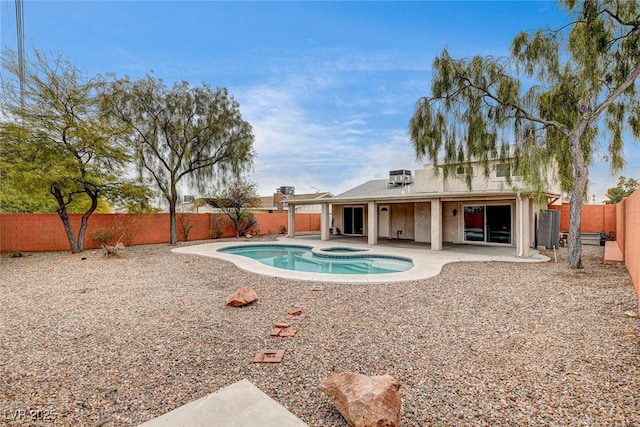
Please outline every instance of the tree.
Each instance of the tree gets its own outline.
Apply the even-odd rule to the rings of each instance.
[[[184,181],[202,190],[215,175],[219,180],[230,175],[237,176],[251,167],[253,159],[253,136],[250,124],[243,120],[239,110],[239,105],[224,88],[211,89],[207,84],[191,88],[187,82],[177,83],[169,90],[162,81],[148,76],[134,83],[127,78],[116,80],[111,86],[110,109],[120,121],[131,129],[133,142],[135,146],[140,176],[151,178],[169,204],[170,222],[170,243],[176,244],[176,207],[180,185]]]
[[[116,195],[124,197],[128,189],[138,187],[119,178],[129,158],[122,136],[122,129],[114,125],[107,114],[100,108],[103,102],[105,81],[97,77],[88,79],[68,60],[59,55],[51,59],[36,50],[33,61],[25,64],[21,90],[20,67],[15,52],[5,48],[3,52],[3,66],[12,76],[3,80],[3,114],[0,120],[0,142],[3,155],[3,183],[4,201],[12,201],[14,209],[29,210],[46,209],[52,205],[43,197],[46,193],[53,198],[55,209],[62,221],[73,253],[82,252],[88,219],[106,198]],[[82,209],[83,213],[77,239],[69,218],[69,211]],[[21,204],[16,200],[29,200],[31,194],[36,194],[33,203],[25,202]]]
[[[458,60],[452,59],[446,50],[434,60],[431,96],[418,100],[409,128],[417,158],[427,157],[437,165],[442,153],[445,179],[455,164],[479,160],[485,164],[485,175],[489,174],[488,159],[512,156],[527,185],[539,195],[546,183],[545,177],[549,167],[556,168],[563,191],[570,193],[569,268],[581,268],[580,218],[582,205],[587,196],[588,173],[599,134],[608,136],[608,160],[613,171],[620,170],[625,162],[622,156],[624,130],[628,127],[635,138],[640,138],[640,100],[634,84],[640,74],[640,7],[637,0],[590,0],[579,2],[575,0],[562,0],[573,22],[560,30],[539,30],[534,34],[519,33],[512,42],[510,58],[476,57]],[[523,84],[533,77],[536,84],[525,90]]]
[[[257,193],[257,187],[255,183],[250,182],[239,179],[220,187],[216,192],[214,197],[205,199],[210,206],[220,209],[224,214],[228,216],[236,231],[236,238],[247,233],[255,226],[256,222],[250,209],[260,206],[261,200]]]
[[[608,200],[604,200],[606,204],[616,204],[620,202],[624,198],[629,196],[633,193],[640,188],[640,183],[636,179],[632,178],[627,179],[623,176],[619,177],[617,186],[612,188],[608,189],[606,196],[607,196]]]

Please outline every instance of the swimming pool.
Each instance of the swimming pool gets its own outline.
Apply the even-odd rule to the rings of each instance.
[[[314,251],[312,247],[299,245],[250,244],[234,246],[218,249],[219,252],[247,257],[269,266],[286,270],[332,274],[379,274],[394,273],[406,271],[413,267],[413,262],[410,258],[382,255],[357,253],[346,255],[337,255],[329,253],[319,253]],[[343,251],[346,252],[357,252],[355,251]]]

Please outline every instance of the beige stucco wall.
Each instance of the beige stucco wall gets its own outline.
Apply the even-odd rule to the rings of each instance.
[[[407,239],[414,240],[414,203],[394,203],[389,205],[390,207],[390,224],[391,222],[390,238],[394,239],[398,237],[398,231],[403,231],[399,236],[400,239]]]
[[[332,222],[331,226],[339,228],[342,231],[344,226],[343,221],[343,213],[342,206],[337,205],[333,205],[331,210]]]
[[[414,191],[431,193],[438,192],[468,192],[469,189],[463,176],[449,175],[445,182],[442,178],[442,172],[436,177],[435,168],[431,165],[427,165],[422,169],[415,170],[414,185]],[[473,191],[501,191],[523,189],[523,183],[516,177],[513,178],[512,185],[508,185],[506,179],[502,177],[496,177],[495,172],[495,167],[500,161],[493,161],[489,163],[489,167],[492,172],[489,177],[485,177],[484,172],[484,167],[479,164],[472,164],[473,172],[472,187]],[[553,178],[553,174],[551,168],[547,171],[549,184],[547,191],[551,193],[560,194],[560,190],[558,180]]]
[[[402,229],[402,233],[399,238],[418,242],[431,243],[432,239],[431,232],[431,202],[388,203],[384,203],[389,209],[389,238],[394,239],[398,238],[397,231]],[[517,216],[516,201],[512,199],[487,200],[476,199],[461,201],[450,201],[442,202],[442,241],[456,244],[465,243],[463,236],[464,220],[464,206],[475,205],[511,205],[511,246],[515,246],[519,235],[517,223]],[[361,204],[350,204],[346,205],[333,205],[332,214],[334,221],[334,226],[339,228],[344,234],[343,211],[344,206],[354,206],[363,207],[364,213],[364,235],[368,237],[368,206]],[[530,220],[528,224],[530,237],[535,240],[535,221],[539,207],[530,202],[527,206]],[[471,242],[475,244],[483,244],[476,242]]]
[[[443,212],[442,213],[442,219],[443,229],[442,238],[443,242],[461,243],[461,233],[460,229],[463,215],[461,205],[459,202],[444,202],[442,205]],[[456,211],[456,216],[453,215],[454,208]]]
[[[414,209],[414,227],[415,241],[428,243],[431,242],[431,203],[426,202],[422,203],[416,203]]]

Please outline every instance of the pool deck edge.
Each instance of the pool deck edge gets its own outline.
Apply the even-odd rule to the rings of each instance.
[[[441,251],[433,251],[426,247],[413,247],[408,245],[400,248],[396,246],[384,245],[369,245],[357,242],[342,241],[339,245],[362,249],[366,249],[369,254],[406,257],[413,259],[414,268],[404,272],[380,274],[332,274],[301,272],[271,267],[246,257],[218,252],[218,249],[231,246],[258,244],[267,242],[248,241],[236,241],[214,242],[172,249],[172,252],[210,257],[230,262],[245,271],[253,273],[293,280],[364,284],[389,283],[421,280],[439,275],[444,265],[455,262],[548,262],[549,258],[538,253],[530,257],[516,257],[515,248],[509,247],[477,246],[464,245],[453,246]],[[267,243],[278,245],[299,245],[310,246],[317,250],[337,246],[335,241],[323,241],[311,238],[293,238],[283,237]]]

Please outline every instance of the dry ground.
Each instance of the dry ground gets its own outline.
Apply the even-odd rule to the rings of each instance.
[[[15,425],[126,426],[138,424],[244,378],[248,380],[311,426],[347,426],[346,422],[318,388],[319,381],[332,374],[349,370],[369,375],[394,374],[402,380],[403,426],[576,425],[632,426],[640,424],[640,320],[623,314],[636,309],[636,298],[629,274],[621,266],[604,266],[602,248],[584,246],[584,270],[572,271],[566,267],[566,249],[558,250],[558,264],[467,263],[447,265],[438,277],[414,282],[376,285],[326,284],[317,301],[304,299],[314,284],[249,274],[219,260],[171,253],[167,244],[126,248],[119,257],[104,257],[98,250],[76,255],[65,253],[39,253],[20,258],[2,257],[0,268],[0,424]],[[286,312],[302,300],[309,315],[295,338],[284,340],[269,338],[270,325],[285,318]],[[226,308],[224,297],[242,285],[256,289],[260,300],[244,308]],[[283,348],[287,351],[282,365],[253,365],[255,353],[264,348]]]

